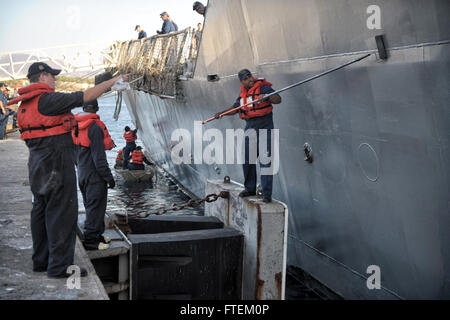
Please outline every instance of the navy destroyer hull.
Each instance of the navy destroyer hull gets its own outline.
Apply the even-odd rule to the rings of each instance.
[[[231,105],[238,95],[240,84],[235,75],[241,68],[248,68],[261,77],[265,77],[278,89],[368,53],[376,52],[375,35],[385,35],[389,58],[383,62],[376,54],[365,60],[283,94],[283,103],[274,109],[274,125],[280,129],[280,170],[274,181],[274,197],[286,203],[290,210],[288,263],[302,268],[346,299],[450,299],[450,165],[449,138],[450,124],[450,0],[280,0],[209,0],[202,41],[193,78],[180,82],[185,99],[181,102],[138,91],[129,91],[124,96],[128,109],[139,126],[141,137],[153,160],[166,170],[195,195],[203,197],[206,180],[230,176],[234,181],[244,182],[241,165],[175,165],[172,161],[172,133],[178,129],[186,129],[194,135],[194,121],[204,120]],[[236,116],[213,122],[203,129],[216,128],[222,130],[244,127],[244,122]],[[379,266],[381,273],[381,288],[371,290],[367,285],[371,266]],[[305,162],[304,143],[311,145],[314,163]],[[221,81],[207,82],[207,74],[218,74]]]

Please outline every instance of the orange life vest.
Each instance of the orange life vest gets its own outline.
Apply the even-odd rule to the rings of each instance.
[[[20,96],[10,101],[7,105],[13,105],[22,102],[22,103],[18,110],[18,123],[22,140],[26,140],[45,137],[61,135],[68,133],[76,126],[76,122],[72,113],[67,113],[56,116],[45,116],[39,112],[38,104],[41,96],[46,93],[56,92],[46,84],[42,83],[36,83],[20,89],[18,92]]]
[[[130,130],[129,132],[125,132],[124,137],[127,143],[134,142],[137,140],[137,136],[135,136],[133,135],[133,131]]]
[[[76,115],[75,118],[78,123],[78,127],[73,130],[72,133],[73,140],[75,144],[85,148],[90,148],[91,142],[88,135],[88,131],[92,124],[97,123],[103,131],[104,135],[104,144],[105,150],[110,150],[114,148],[115,144],[110,135],[104,123],[100,119],[98,115],[94,113],[85,113],[83,112]]]
[[[116,161],[123,161],[124,159],[124,152],[123,150],[119,150],[117,156]]]
[[[137,164],[144,164],[143,155],[142,151],[136,150],[132,152],[132,163]]]
[[[255,104],[251,104],[241,109],[240,114],[240,118],[246,120],[267,115],[273,112],[273,107],[271,103],[267,101],[263,101]],[[265,85],[271,86],[273,85],[265,80],[267,79],[255,79],[255,84],[249,91],[241,84],[241,91],[240,95],[241,101],[241,105],[244,105],[253,101],[258,100],[261,91],[261,87]]]

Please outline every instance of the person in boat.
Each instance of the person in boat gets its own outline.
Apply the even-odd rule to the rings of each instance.
[[[117,154],[115,167],[116,169],[119,168],[123,168],[124,154],[124,152],[122,148],[121,150],[119,150]]]
[[[254,130],[256,134],[257,154],[259,156],[260,140],[259,136],[261,129],[267,129],[267,150],[261,150],[267,152],[268,157],[271,157],[272,151],[271,140],[272,130],[274,129],[273,116],[273,104],[279,104],[283,101],[279,95],[272,95],[267,100],[245,107],[228,115],[232,115],[240,113],[240,118],[246,121],[245,131]],[[233,109],[259,99],[263,99],[265,95],[273,93],[272,84],[265,79],[260,79],[254,78],[248,69],[244,69],[239,72],[238,77],[241,83],[241,91],[235,103],[229,110]],[[245,162],[243,167],[245,183],[245,189],[239,196],[243,198],[256,195],[257,179],[257,172],[256,163],[252,164],[250,160],[250,142],[249,135],[246,135],[245,142]],[[261,175],[261,184],[265,203],[270,203],[272,200],[273,175]],[[271,164],[264,164],[260,163],[261,168],[270,168]],[[218,113],[214,118],[218,119],[222,117],[222,113]]]
[[[33,272],[47,272],[48,278],[67,278],[73,275],[68,268],[73,265],[76,240],[76,228],[78,216],[77,183],[75,171],[75,154],[72,131],[76,126],[76,120],[70,110],[80,107],[86,102],[96,99],[108,90],[120,79],[127,82],[129,75],[120,75],[85,91],[66,93],[55,92],[56,76],[61,72],[41,62],[35,62],[29,68],[27,76],[31,84],[19,90],[19,96],[9,102],[10,106],[21,102],[18,112],[18,123],[21,135],[29,150],[29,158],[28,165],[30,186],[33,196],[33,206],[31,212],[31,229],[33,244]],[[84,278],[87,274],[86,269],[80,267],[80,276]]]
[[[123,148],[124,153],[123,168],[125,171],[128,167],[129,162],[130,158],[130,154],[136,149],[137,133],[137,129],[136,129],[132,131],[130,127],[126,125],[124,136],[123,136],[126,141],[126,145],[124,149]]]
[[[86,212],[86,217],[84,231],[84,239],[83,244],[86,250],[103,250],[108,249],[110,240],[104,237],[105,225],[104,220],[106,209],[108,188],[115,188],[115,182],[108,164],[106,154],[106,150],[112,150],[115,145],[105,125],[97,114],[99,108],[97,99],[83,104],[83,111],[75,116],[78,125],[73,132],[73,139],[76,146],[77,156],[78,177],[79,187],[81,191]]]
[[[133,151],[132,156],[132,162],[129,166],[129,170],[134,171],[136,171],[145,170],[145,166],[144,163],[148,165],[153,165],[144,155],[142,151],[142,147],[139,146]]]
[[[161,31],[157,31],[157,34],[167,34],[171,32],[175,32],[176,30],[174,23],[173,23],[169,17],[169,14],[166,12],[164,12],[160,14],[160,16],[163,21],[163,23]]]
[[[206,12],[206,7],[200,2],[196,1],[195,3],[194,1],[193,7],[193,11],[195,11],[199,14],[205,16]]]

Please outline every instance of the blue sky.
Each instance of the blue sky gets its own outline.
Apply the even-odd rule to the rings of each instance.
[[[0,0],[2,10],[0,21],[0,54],[4,52],[47,47],[60,45],[98,41],[110,41],[137,38],[137,34],[134,30],[135,24],[140,24],[149,36],[155,34],[157,29],[161,29],[162,21],[159,16],[160,12],[167,11],[171,17],[178,25],[180,30],[189,26],[195,27],[199,22],[203,22],[203,18],[191,9],[194,0],[68,0],[20,0],[16,1]]]

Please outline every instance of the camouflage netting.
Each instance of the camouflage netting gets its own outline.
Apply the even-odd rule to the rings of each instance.
[[[191,28],[165,35],[160,35],[140,40],[132,40],[115,44],[111,47],[113,60],[117,61],[117,65],[106,70],[112,73],[134,73],[130,79],[131,85],[134,90],[138,90],[162,97],[168,97],[182,99],[183,95],[179,81],[180,76],[188,77],[192,76],[192,71],[195,64],[197,53],[194,44],[194,40],[195,30]],[[144,77],[136,82],[132,80]]]

